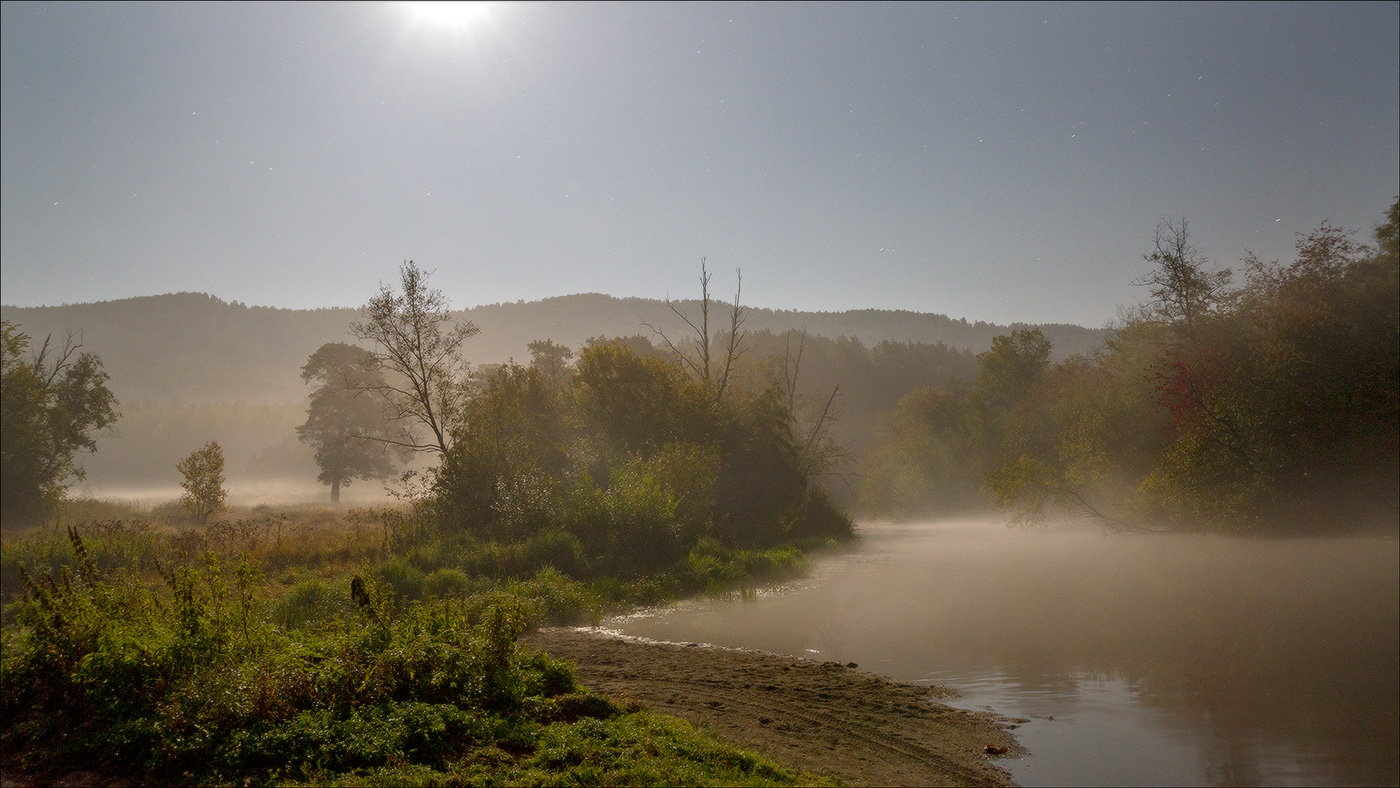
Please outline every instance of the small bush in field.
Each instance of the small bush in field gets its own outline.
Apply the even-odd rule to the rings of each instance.
[[[203,448],[191,453],[176,465],[183,477],[181,485],[185,492],[181,499],[181,506],[200,523],[205,523],[212,516],[228,510],[227,500],[228,492],[224,487],[224,458],[222,449],[216,441],[208,441]]]
[[[405,558],[401,556],[393,556],[379,565],[375,570],[375,574],[388,584],[399,597],[411,600],[423,597],[425,576],[422,571],[415,567]]]
[[[549,567],[565,574],[576,576],[582,573],[586,567],[581,543],[576,536],[556,528],[542,531],[536,534],[526,542],[529,560],[535,569]]]
[[[538,607],[537,619],[531,624],[575,624],[596,621],[601,612],[601,603],[597,595],[587,587],[551,567],[547,567],[528,580],[506,585],[507,590],[519,597],[535,603]]]
[[[425,577],[423,583],[423,590],[428,597],[458,596],[471,590],[474,585],[469,576],[463,571],[453,568],[447,568],[434,571]]]
[[[338,590],[330,584],[318,578],[312,578],[295,583],[274,606],[273,622],[279,626],[288,629],[298,629],[322,623],[349,612],[348,595],[343,589]]]

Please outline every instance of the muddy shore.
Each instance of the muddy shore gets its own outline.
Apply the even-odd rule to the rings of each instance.
[[[784,765],[833,775],[849,785],[1014,786],[1008,773],[993,762],[997,757],[1013,757],[1023,752],[1008,729],[1024,721],[954,708],[938,702],[955,694],[946,688],[902,684],[859,670],[858,666],[814,662],[759,652],[690,644],[668,644],[618,636],[599,629],[551,628],[524,637],[526,645],[576,662],[578,675],[588,689],[616,698],[640,701],[656,711],[686,719],[744,747],[764,754]]]

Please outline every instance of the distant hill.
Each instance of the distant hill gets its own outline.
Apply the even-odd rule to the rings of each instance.
[[[359,316],[356,308],[294,310],[230,303],[206,294],[180,293],[94,303],[32,308],[0,306],[0,315],[40,342],[49,333],[59,342],[66,333],[78,333],[86,349],[98,353],[112,378],[110,386],[123,403],[221,403],[301,399],[307,392],[298,374],[309,355],[327,341],[349,341],[348,326]],[[647,323],[678,339],[687,335],[686,328],[663,300],[580,294],[534,301],[477,306],[460,313],[482,330],[467,343],[467,358],[475,364],[529,359],[527,342],[547,338],[578,349],[590,338],[653,333]],[[868,346],[884,341],[938,343],[975,352],[989,348],[992,338],[1020,327],[953,319],[942,315],[873,309],[842,312],[802,312],[745,307],[746,328],[753,331],[803,329],[813,336],[857,338]],[[1057,357],[1088,352],[1104,343],[1107,331],[1066,324],[1038,325],[1054,344]],[[712,310],[711,327],[728,325],[728,306],[720,303]],[[699,302],[678,300],[675,305],[698,321]]]

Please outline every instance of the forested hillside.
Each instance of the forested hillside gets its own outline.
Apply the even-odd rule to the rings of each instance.
[[[226,453],[230,478],[246,481],[301,480],[312,486],[317,472],[308,447],[297,441],[294,430],[304,419],[309,388],[299,375],[309,356],[325,343],[351,341],[349,326],[359,315],[358,309],[290,310],[230,303],[205,294],[181,293],[96,303],[34,308],[3,307],[3,317],[40,343],[49,334],[58,342],[70,332],[102,360],[123,417],[99,442],[99,452],[78,457],[98,495],[119,488],[163,488],[175,483],[174,463],[209,439],[218,440]],[[992,337],[1018,328],[917,313],[870,310],[835,313],[796,312],[743,307],[746,352],[741,372],[755,386],[785,383],[784,356],[803,348],[800,369],[794,368],[801,408],[827,410],[831,437],[854,454],[864,449],[874,434],[877,414],[895,406],[903,395],[920,386],[939,387],[976,376],[976,354],[990,347]],[[624,337],[660,341],[653,328],[681,340],[690,330],[664,301],[582,294],[531,302],[480,306],[457,313],[482,329],[463,346],[466,360],[486,370],[507,360],[530,361],[529,342],[546,338],[577,352],[593,338]],[[1057,358],[1101,346],[1106,331],[1066,325],[1043,325],[1038,328],[1056,341]],[[722,303],[712,303],[711,326],[729,324],[729,308]],[[699,301],[673,302],[683,315],[699,316]]]
[[[49,334],[59,339],[69,332],[81,332],[84,349],[97,353],[112,376],[111,389],[122,402],[232,403],[237,401],[298,399],[306,395],[298,369],[324,342],[349,341],[348,326],[358,313],[356,309],[290,310],[230,303],[206,294],[180,293],[95,303],[31,308],[0,306],[0,315],[40,341]],[[582,293],[526,303],[483,305],[461,312],[482,330],[464,348],[468,361],[478,364],[529,360],[528,342],[545,338],[578,350],[589,338],[652,334],[646,323],[674,336],[684,334],[685,327],[663,301]],[[803,312],[744,307],[748,331],[806,330],[812,336],[853,338],[872,346],[884,341],[938,343],[975,353],[989,349],[993,337],[1026,325],[1005,326],[954,319],[941,315],[896,311]],[[1037,326],[1054,342],[1058,356],[1089,352],[1104,342],[1105,330],[1055,324]],[[679,301],[674,304],[685,313],[698,314],[698,302]],[[716,324],[728,324],[728,309],[720,304]]]

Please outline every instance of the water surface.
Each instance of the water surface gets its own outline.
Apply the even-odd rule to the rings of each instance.
[[[1271,540],[1195,535],[1120,535],[1060,529],[1009,529],[1002,524],[968,521],[915,525],[867,524],[853,549],[817,558],[810,578],[748,599],[699,600],[610,621],[606,625],[630,635],[749,648],[848,663],[904,681],[946,684],[964,693],[956,703],[1031,719],[1015,732],[1032,755],[1003,762],[1024,785],[1395,784],[1400,778],[1400,543],[1393,537]]]

